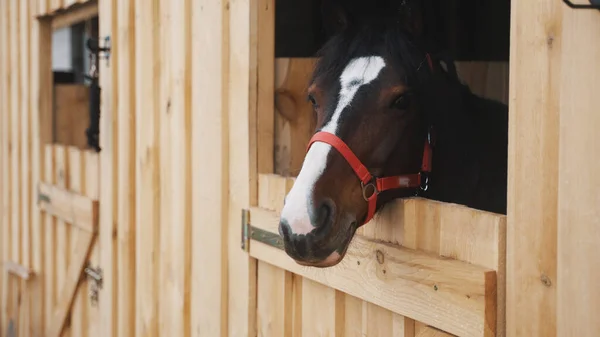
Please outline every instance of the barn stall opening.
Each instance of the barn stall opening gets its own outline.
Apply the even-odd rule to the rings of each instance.
[[[600,293],[590,286],[599,272],[593,266],[598,232],[598,161],[591,146],[595,139],[598,69],[587,57],[599,53],[600,12],[571,8],[562,1],[497,2],[486,4],[464,1],[426,2],[424,26],[455,59],[458,73],[476,94],[509,104],[508,207],[506,216],[418,198],[397,201],[359,230],[343,262],[329,270],[300,267],[283,252],[277,229],[283,198],[293,184],[315,125],[305,87],[316,61],[314,54],[324,41],[318,1],[123,1],[13,0],[0,3],[0,61],[2,259],[0,336],[361,336],[428,336],[433,335],[484,336],[537,336],[590,335],[600,328],[592,313],[600,302]],[[108,51],[99,54],[100,116],[100,153],[87,146],[84,132],[90,121],[88,82],[58,83],[59,74],[51,72],[52,30],[74,24],[80,33],[94,24],[97,15],[98,40]]]

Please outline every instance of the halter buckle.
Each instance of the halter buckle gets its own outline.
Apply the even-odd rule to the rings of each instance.
[[[374,178],[366,184],[365,185],[363,181],[360,182],[361,184],[362,193],[364,200],[368,202],[375,195],[379,195],[380,191],[377,188],[375,178]],[[368,193],[371,188],[372,190],[371,194]]]

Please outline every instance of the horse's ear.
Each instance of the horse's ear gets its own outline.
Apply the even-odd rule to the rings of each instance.
[[[350,13],[348,10],[348,8],[343,5],[343,1],[337,0],[323,0],[322,3],[321,9],[323,21],[323,25],[325,29],[328,34],[336,34],[346,30],[350,26],[351,20]]]

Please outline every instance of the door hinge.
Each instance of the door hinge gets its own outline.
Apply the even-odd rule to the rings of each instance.
[[[242,220],[241,247],[245,252],[249,252],[249,247],[251,240],[257,241],[269,246],[282,250],[284,249],[283,241],[281,237],[278,233],[274,233],[263,229],[252,226],[251,221],[251,215],[250,210],[244,209],[242,211]]]
[[[88,281],[91,281],[91,284],[89,294],[90,300],[92,305],[96,306],[98,302],[99,294],[99,290],[102,289],[103,281],[103,270],[99,267],[93,268],[89,262],[84,271],[87,276]]]

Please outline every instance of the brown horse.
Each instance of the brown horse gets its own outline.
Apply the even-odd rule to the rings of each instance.
[[[338,31],[325,45],[319,53],[320,58],[308,87],[308,98],[316,112],[317,128],[294,186],[286,197],[280,220],[279,231],[283,239],[286,253],[301,265],[320,267],[333,266],[341,261],[357,228],[369,221],[376,212],[393,199],[417,196],[445,202],[461,204],[477,209],[500,213],[506,212],[507,144],[508,113],[505,105],[475,96],[457,77],[450,65],[429,54],[409,18],[398,19],[390,9],[381,8],[381,12],[354,14],[350,11],[337,10]]]

